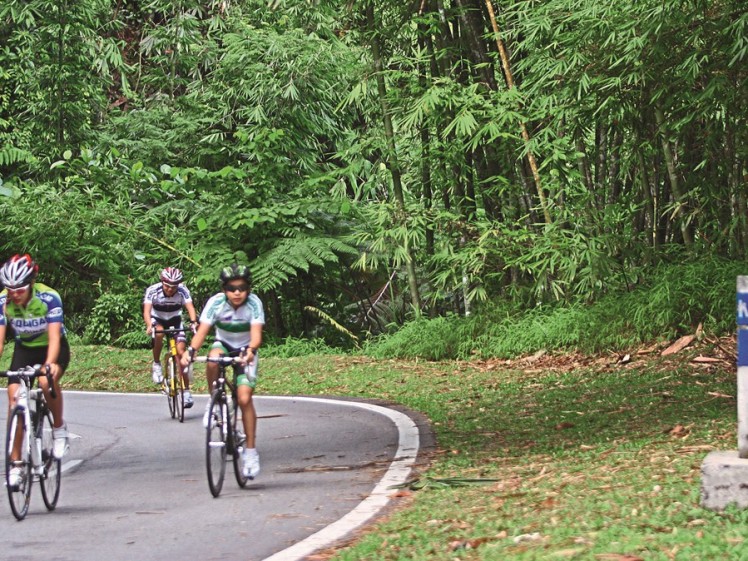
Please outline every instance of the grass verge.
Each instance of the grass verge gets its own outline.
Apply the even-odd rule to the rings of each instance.
[[[395,491],[403,506],[345,547],[320,554],[318,559],[353,560],[494,560],[579,559],[625,561],[664,559],[691,560],[748,558],[748,514],[734,509],[720,514],[700,508],[700,463],[711,449],[735,449],[736,412],[734,358],[724,342],[663,358],[657,353],[634,355],[632,361],[619,361],[619,357],[547,356],[532,360],[469,362],[430,362],[379,360],[354,356],[318,356],[262,359],[259,393],[282,395],[327,395],[365,397],[396,402],[423,413],[431,420],[439,445],[431,465],[409,489]],[[148,352],[75,345],[72,365],[62,384],[67,388],[109,391],[155,391],[150,381]],[[439,480],[455,478],[496,480],[481,485]],[[196,369],[196,391],[205,391],[204,375]],[[699,354],[717,357],[716,363],[692,361]],[[8,348],[0,368],[7,368]]]

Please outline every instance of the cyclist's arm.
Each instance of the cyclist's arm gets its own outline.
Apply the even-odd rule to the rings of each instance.
[[[187,310],[190,319],[190,323],[192,324],[197,323],[197,314],[193,303],[191,301],[185,303],[185,307]]]
[[[143,316],[146,326],[147,330],[147,334],[150,335],[152,328],[152,316],[151,318],[152,303],[146,302],[143,307]]]
[[[0,302],[0,356],[2,355],[4,347],[5,337],[6,339],[7,329],[6,322],[7,320],[5,310],[5,301]]]
[[[250,330],[250,342],[249,346],[247,350],[247,360],[249,361],[253,360],[257,350],[262,344],[263,327],[263,323],[252,323]]]
[[[48,337],[47,357],[46,358],[45,365],[50,365],[52,374],[53,376],[57,375],[58,371],[57,361],[59,357],[60,348],[62,323],[58,322],[48,323],[47,329]]]

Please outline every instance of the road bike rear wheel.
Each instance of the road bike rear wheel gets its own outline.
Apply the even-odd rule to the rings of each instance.
[[[225,475],[227,450],[227,444],[229,427],[227,421],[227,410],[224,395],[217,389],[212,395],[209,412],[208,425],[206,432],[206,463],[209,488],[214,497],[218,497],[221,491]]]
[[[25,434],[26,430],[24,418],[24,410],[16,405],[12,411],[7,429],[6,442],[6,467],[5,480],[12,512],[18,520],[23,520],[28,513],[32,483],[33,482],[30,443],[29,435]],[[22,443],[20,457],[15,460],[11,460],[11,455],[16,438],[20,438]],[[10,486],[10,473],[12,468],[20,468],[20,479],[18,485]]]
[[[43,472],[40,477],[40,484],[44,503],[47,509],[51,511],[55,509],[60,494],[61,472],[61,460],[54,457],[53,452],[54,443],[53,432],[53,419],[50,412],[46,410],[39,420],[39,426],[37,429],[37,435],[41,437],[42,443],[42,447],[41,456],[43,468]]]
[[[243,475],[243,452],[246,442],[246,435],[244,434],[243,423],[239,420],[238,409],[236,403],[236,398],[232,401],[230,431],[230,448],[232,455],[234,472],[236,480],[239,486],[243,489],[247,484],[248,478]]]

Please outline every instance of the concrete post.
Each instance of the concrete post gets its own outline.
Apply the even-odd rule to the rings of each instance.
[[[714,510],[724,510],[729,504],[734,504],[739,508],[748,508],[748,276],[738,276],[737,281],[737,345],[738,349],[737,364],[737,412],[738,426],[737,451],[715,451],[707,455],[702,465],[702,475],[701,498],[702,506]]]

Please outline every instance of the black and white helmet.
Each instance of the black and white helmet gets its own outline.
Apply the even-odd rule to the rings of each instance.
[[[172,285],[177,285],[182,282],[183,278],[183,274],[179,269],[171,267],[167,267],[161,271],[160,278],[162,282]]]
[[[38,266],[28,254],[21,255],[17,254],[10,258],[2,267],[0,271],[0,279],[5,287],[12,289],[20,288],[29,284],[36,278],[38,271]]]

